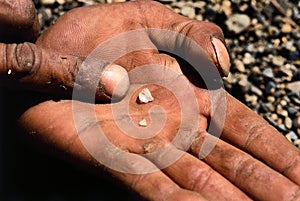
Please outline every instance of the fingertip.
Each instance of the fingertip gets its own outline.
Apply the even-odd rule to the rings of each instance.
[[[113,98],[114,99],[119,99],[123,98],[126,94],[129,88],[130,83],[127,71],[122,67],[118,65],[114,64],[112,64],[105,67],[101,77],[100,83],[105,91],[105,94]]]
[[[218,67],[222,74],[222,76],[228,76],[230,69],[230,58],[227,49],[225,45],[220,39],[216,37],[212,37],[211,40],[212,44],[214,48],[215,53],[214,56],[215,62],[217,63]]]

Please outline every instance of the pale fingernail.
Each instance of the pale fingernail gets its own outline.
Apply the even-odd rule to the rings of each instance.
[[[219,66],[218,66],[223,74],[222,76],[228,76],[230,68],[230,58],[226,47],[223,42],[219,39],[215,37],[212,37],[211,41],[213,45],[215,53],[215,60]]]
[[[129,83],[129,78],[127,72],[124,68],[120,66],[115,64],[111,64],[111,65],[106,66],[102,74],[100,82],[101,82],[102,86],[105,91],[106,95],[108,95],[112,97],[117,99],[121,98],[125,96],[129,88],[130,82]]]

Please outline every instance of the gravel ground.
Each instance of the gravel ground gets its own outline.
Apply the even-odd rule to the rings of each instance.
[[[300,2],[293,0],[286,1],[282,0],[229,0],[191,1],[161,0],[161,2],[176,12],[194,19],[209,21],[217,24],[223,29],[230,54],[232,62],[231,73],[225,81],[225,86],[227,91],[244,103],[254,111],[265,118],[268,122],[277,128],[289,140],[300,149],[300,55]],[[61,15],[74,7],[105,3],[120,2],[124,0],[78,0],[74,1],[66,0],[35,0],[36,7],[38,11],[41,25],[43,31]]]

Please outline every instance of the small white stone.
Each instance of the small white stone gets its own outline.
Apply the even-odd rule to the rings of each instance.
[[[241,33],[242,32],[247,29],[250,25],[251,21],[250,17],[244,14],[235,14],[231,16],[225,21],[225,23],[230,31],[232,31],[237,34]]]
[[[286,86],[287,89],[293,92],[297,92],[296,93],[300,92],[300,81],[296,81],[294,82],[288,83]]]
[[[181,8],[181,12],[183,15],[193,19],[193,17],[194,19],[196,15],[195,14],[195,9],[193,7],[189,6],[184,6]]]
[[[236,68],[239,72],[244,72],[245,71],[245,67],[243,62],[240,60],[236,59],[235,61],[234,59],[234,63]]]
[[[300,144],[300,139],[296,140],[295,140],[294,144],[298,146],[299,148]]]
[[[144,88],[139,94],[138,98],[141,103],[145,103],[152,102],[154,99],[151,94],[151,93],[148,88]]]
[[[41,4],[46,5],[50,5],[54,4],[56,0],[41,0]]]
[[[9,76],[12,72],[11,69],[9,69],[7,73]]]
[[[139,123],[140,126],[145,127],[147,126],[147,122],[146,119],[142,119]]]
[[[65,0],[56,0],[56,2],[60,4],[60,5],[65,4]]]
[[[293,128],[292,127],[293,122],[292,122],[291,118],[287,117],[286,117],[284,122],[286,127],[289,129]]]

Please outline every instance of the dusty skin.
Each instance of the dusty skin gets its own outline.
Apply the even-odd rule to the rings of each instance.
[[[292,200],[300,200],[299,190],[300,180],[300,152],[280,134],[260,117],[227,93],[223,91],[226,95],[220,97],[217,89],[214,97],[210,99],[208,90],[202,88],[191,79],[190,86],[193,90],[197,101],[199,125],[195,133],[195,138],[187,152],[175,145],[168,153],[182,153],[181,157],[171,165],[155,172],[144,174],[130,174],[109,169],[109,173],[148,200]],[[150,1],[138,1],[118,4],[87,7],[75,9],[62,16],[57,22],[38,38],[35,44],[24,44],[20,47],[30,47],[33,53],[41,51],[46,55],[52,55],[47,62],[43,62],[41,67],[59,72],[60,65],[53,63],[62,55],[71,64],[80,58],[88,56],[91,51],[101,43],[114,36],[134,29],[147,28],[166,29],[181,33],[196,41],[205,51],[205,58],[212,63],[209,67],[217,68],[222,76],[227,74],[229,67],[229,59],[223,43],[223,34],[217,26],[206,22],[193,21],[172,12],[159,3]],[[129,109],[132,120],[137,126],[141,119],[149,117],[148,110],[155,105],[163,107],[167,118],[165,126],[154,138],[144,140],[134,139],[123,134],[114,122],[111,104],[99,104],[79,103],[88,107],[95,107],[97,122],[89,121],[89,115],[82,124],[82,129],[78,131],[73,119],[73,109],[71,100],[53,101],[49,100],[33,106],[23,113],[20,118],[21,126],[43,142],[56,149],[67,158],[71,156],[77,158],[79,162],[101,169],[106,168],[93,158],[83,145],[79,137],[88,136],[97,131],[99,124],[111,142],[122,150],[126,150],[131,161],[124,158],[112,161],[117,165],[130,169],[160,167],[161,159],[141,156],[146,152],[151,152],[170,144],[180,126],[181,116],[181,109],[176,98],[170,91],[155,85],[149,85],[149,89],[154,98],[153,102],[141,105],[136,102],[137,90],[130,99]],[[180,73],[180,68],[184,72],[190,72],[187,66],[167,55],[159,53],[155,48],[151,50],[133,52],[119,59],[116,63],[129,71],[145,64],[154,64],[164,66]],[[222,104],[225,98],[227,105],[225,112],[226,118],[220,140],[207,133],[207,125],[218,119],[212,114],[218,114],[218,105]],[[174,46],[174,41],[165,41],[147,34],[142,36],[147,41],[155,47],[167,47],[171,49],[180,48]],[[1,56],[0,67],[7,76],[7,62],[2,62],[7,53],[6,44],[2,43],[0,50]],[[210,153],[204,153],[200,151],[204,139],[209,139],[216,144]],[[183,50],[187,55],[202,56],[183,46]],[[41,76],[46,76],[47,71],[43,71]],[[104,151],[95,146],[95,150]],[[209,154],[200,160],[201,156]],[[60,73],[65,76],[69,74]]]

